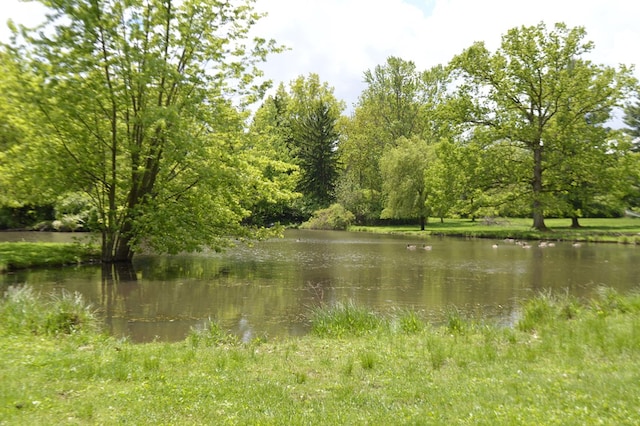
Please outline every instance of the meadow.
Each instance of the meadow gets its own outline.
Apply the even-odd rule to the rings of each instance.
[[[435,327],[424,320],[421,312],[401,310],[383,315],[347,302],[309,311],[313,331],[305,337],[270,341],[264,337],[244,343],[215,324],[193,330],[183,342],[135,344],[103,334],[94,311],[76,294],[38,294],[27,286],[9,290],[0,307],[0,424],[204,424],[492,424],[605,424],[628,425],[640,423],[640,292],[622,295],[605,287],[592,300],[578,300],[566,295],[541,294],[523,304],[518,320],[510,327],[464,319],[452,308],[444,325]]]

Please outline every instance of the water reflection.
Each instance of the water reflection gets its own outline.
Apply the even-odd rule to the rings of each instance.
[[[403,308],[422,310],[432,321],[438,322],[451,304],[469,315],[500,318],[508,322],[515,315],[518,301],[546,288],[569,292],[577,296],[587,296],[599,285],[611,286],[625,292],[640,285],[636,266],[640,260],[640,249],[635,247],[599,244],[575,248],[568,244],[559,244],[555,247],[524,249],[514,243],[498,242],[498,248],[493,248],[494,240],[429,239],[432,250],[406,250],[407,243],[421,245],[424,241],[404,237],[357,233],[309,231],[287,231],[284,238],[257,243],[253,247],[241,246],[222,254],[213,253],[179,256],[152,256],[136,258],[132,268],[90,266],[26,271],[0,276],[0,286],[27,283],[43,291],[59,288],[80,292],[100,310],[110,331],[119,336],[128,336],[135,341],[164,340],[169,341],[182,340],[192,328],[213,320],[247,340],[265,334],[269,336],[301,335],[307,332],[309,312],[316,306],[351,300],[381,311]]]

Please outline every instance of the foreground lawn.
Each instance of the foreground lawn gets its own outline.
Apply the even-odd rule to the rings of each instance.
[[[480,219],[473,221],[466,219],[446,219],[441,223],[439,219],[430,218],[425,231],[421,231],[417,225],[367,227],[369,226],[353,226],[348,229],[354,231],[404,234],[417,236],[422,235],[426,236],[433,235],[485,238],[513,238],[535,240],[554,240],[600,242],[613,242],[627,244],[640,244],[640,218],[594,218],[580,219],[581,228],[571,228],[571,219],[546,219],[545,222],[550,231],[546,232],[535,231],[531,227],[532,223],[531,219],[521,218],[502,218]]]
[[[313,312],[313,334],[296,340],[240,342],[215,326],[195,331],[183,342],[136,345],[97,334],[91,310],[76,296],[65,294],[44,299],[27,288],[9,293],[0,306],[0,424],[377,424],[505,424],[638,424],[640,420],[640,295],[622,296],[605,288],[597,299],[581,303],[566,297],[540,296],[523,306],[521,318],[513,328],[467,322],[452,311],[447,324],[438,328],[426,324],[416,312],[400,312],[388,318],[347,303]]]

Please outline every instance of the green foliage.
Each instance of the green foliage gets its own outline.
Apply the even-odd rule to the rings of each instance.
[[[318,336],[331,337],[337,337],[358,336],[371,333],[387,326],[386,321],[380,316],[368,310],[364,307],[358,306],[352,302],[346,303],[338,303],[330,307],[323,307],[315,308],[312,313],[311,324],[311,329],[312,333]]]
[[[545,230],[545,212],[554,208],[557,202],[553,195],[554,186],[587,203],[587,198],[599,189],[576,191],[575,187],[584,187],[585,179],[574,173],[582,173],[587,170],[603,170],[602,155],[607,153],[604,124],[609,120],[612,108],[619,106],[635,84],[629,68],[622,66],[618,69],[596,65],[582,58],[594,48],[592,43],[582,41],[586,34],[584,27],[570,28],[560,22],[549,31],[543,22],[536,26],[513,28],[503,36],[501,47],[494,53],[490,53],[482,42],[478,42],[453,59],[450,65],[455,78],[460,79],[456,102],[459,115],[468,126],[467,133],[480,132],[489,144],[499,143],[527,154],[531,162],[530,176],[515,176],[519,182],[529,180],[529,196],[535,229]]]
[[[380,161],[380,166],[383,179],[383,191],[385,202],[385,207],[381,214],[381,218],[421,218],[421,229],[424,230],[425,220],[429,215],[431,208],[426,204],[427,196],[427,189],[425,180],[426,174],[432,160],[432,150],[425,141],[416,138],[412,139],[400,138],[396,147],[392,147],[385,151]]]
[[[98,330],[99,324],[96,313],[91,306],[87,304],[79,293],[70,293],[65,291],[51,294],[46,298],[38,294],[29,286],[21,286],[17,287],[9,287],[0,303],[0,318],[2,318],[0,329],[6,335],[19,335],[26,334],[55,336],[59,334],[94,333]]]
[[[55,220],[52,224],[53,228],[60,231],[73,231],[77,230],[92,231],[98,231],[99,227],[97,210],[90,197],[85,193],[78,192],[76,193],[69,193],[59,196],[56,200],[54,207]]]
[[[345,209],[342,205],[335,203],[327,208],[316,211],[309,220],[301,225],[301,228],[306,229],[335,230],[345,230],[355,221],[355,216],[349,211]]]
[[[624,131],[630,135],[633,139],[633,150],[636,152],[640,152],[640,97],[637,97],[636,101],[625,106],[624,111],[624,115],[623,120],[627,127]]]
[[[244,124],[247,114],[243,109],[263,93],[267,86],[261,82],[257,66],[270,53],[280,50],[273,42],[258,38],[248,43],[248,33],[260,16],[253,11],[251,1],[240,4],[210,0],[150,2],[141,0],[88,3],[81,0],[66,0],[58,2],[41,1],[50,9],[45,24],[36,31],[25,30],[24,44],[17,37],[9,52],[21,72],[12,74],[24,89],[13,94],[29,109],[43,136],[15,145],[11,157],[20,159],[9,179],[20,190],[19,180],[25,173],[39,178],[38,198],[51,199],[51,193],[85,192],[98,213],[97,221],[103,238],[103,261],[129,261],[141,244],[160,252],[194,251],[210,243],[220,246],[230,237],[252,235],[252,230],[240,226],[257,200],[280,198],[279,180],[264,178],[265,170],[248,147]],[[24,184],[20,196],[26,197],[28,187]],[[234,107],[231,98],[241,106]]]
[[[336,147],[340,135],[338,121],[345,104],[337,100],[328,84],[321,82],[318,75],[313,73],[306,77],[301,76],[291,82],[287,90],[282,83],[275,94],[267,98],[255,115],[252,125],[252,130],[261,134],[264,139],[263,145],[269,145],[274,158],[297,166],[294,185],[302,197],[295,202],[302,216],[308,217],[313,210],[329,206],[335,197],[335,187],[339,172],[339,165]]]
[[[346,167],[339,181],[337,195],[339,202],[355,213],[359,223],[370,222],[379,219],[383,209],[388,208],[388,192],[382,187],[391,177],[383,172],[380,159],[404,140],[424,140],[431,142],[438,140],[447,128],[450,120],[441,118],[438,111],[444,100],[448,78],[446,70],[440,65],[426,71],[419,71],[413,62],[390,56],[385,63],[365,72],[367,87],[361,95],[352,117],[345,121],[343,135],[339,147],[341,161]],[[403,194],[409,197],[405,204],[415,204],[415,194]],[[426,154],[422,153],[415,161],[422,161]],[[384,213],[396,217],[394,212],[388,210]],[[399,176],[394,178],[396,182],[403,179]],[[416,173],[412,168],[408,173]],[[405,217],[405,213],[399,215]]]
[[[37,206],[27,205],[16,207],[12,206],[0,207],[0,229],[29,229],[42,222],[48,222],[52,220],[54,215],[54,208],[50,205]]]

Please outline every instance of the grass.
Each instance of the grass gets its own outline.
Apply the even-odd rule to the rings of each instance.
[[[244,343],[222,331],[215,323],[195,331],[184,342],[133,344],[97,333],[88,308],[74,294],[45,297],[25,288],[11,291],[0,304],[0,424],[475,424],[638,424],[640,412],[640,294],[622,295],[605,288],[592,300],[581,301],[562,295],[543,294],[523,304],[519,322],[511,327],[468,321],[452,310],[446,324],[437,328],[424,321],[419,313],[402,310],[384,316],[347,302],[312,312],[315,332],[302,338],[277,341],[258,340]],[[68,316],[82,318],[68,328]]]
[[[420,231],[417,225],[369,227],[365,226],[353,226],[348,229],[353,231],[404,234],[416,236],[424,235],[449,236],[472,238],[513,238],[525,240],[547,240],[597,242],[612,242],[626,244],[640,244],[640,219],[634,218],[590,218],[580,219],[581,228],[571,228],[571,223],[569,219],[546,219],[545,222],[550,231],[544,232],[538,231],[531,228],[532,223],[531,219],[517,218],[502,218],[478,219],[474,222],[468,219],[445,219],[443,224],[439,219],[430,218],[425,231]]]
[[[98,246],[94,245],[75,243],[49,243],[39,242],[35,243],[27,242],[0,242],[0,272],[8,271],[32,267],[45,267],[69,265],[100,260],[100,251]]]

